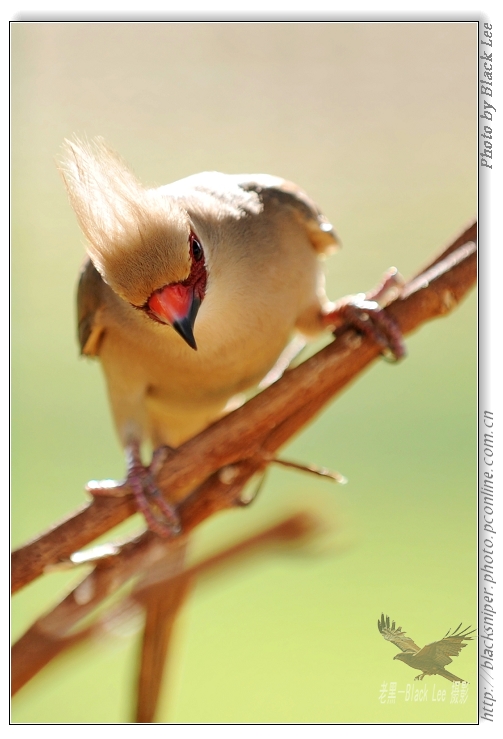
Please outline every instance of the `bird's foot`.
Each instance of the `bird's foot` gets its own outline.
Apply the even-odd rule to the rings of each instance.
[[[104,496],[121,497],[133,494],[138,511],[142,513],[149,528],[163,538],[168,538],[181,532],[180,520],[175,508],[165,500],[155,484],[154,477],[166,455],[166,448],[162,447],[155,451],[150,466],[144,466],[140,460],[139,447],[135,445],[127,448],[128,466],[127,478],[121,483],[113,480],[91,481],[86,485],[86,489],[93,497]]]
[[[383,356],[389,361],[396,361],[405,356],[406,352],[401,331],[393,318],[384,312],[383,308],[400,295],[404,282],[399,272],[394,268],[390,268],[385,274],[381,283],[371,291],[343,298],[331,306],[329,311],[323,314],[322,321],[325,327],[329,327],[334,330],[348,324],[364,335],[369,337],[381,346]]]
[[[425,676],[426,673],[422,673],[422,674],[415,676],[414,680],[423,680]]]

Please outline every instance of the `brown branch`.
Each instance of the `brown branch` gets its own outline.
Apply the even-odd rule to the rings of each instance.
[[[175,450],[162,467],[157,479],[158,486],[171,501],[178,504],[184,532],[188,532],[201,521],[216,511],[235,504],[238,493],[249,478],[266,466],[271,455],[315,415],[327,401],[346,386],[379,355],[380,348],[368,338],[363,338],[347,327],[338,334],[338,339],[236,410]],[[447,313],[456,306],[476,281],[476,224],[472,224],[416,277],[406,284],[403,294],[386,309],[394,317],[404,334],[408,334],[427,321]],[[12,553],[12,587],[13,593],[42,574],[46,569],[68,559],[70,555],[127,518],[136,511],[132,499],[96,498],[86,506],[31,542]],[[229,466],[231,470],[222,475],[221,469]],[[151,541],[148,532],[141,541]]]
[[[150,568],[145,574],[135,594],[136,600],[142,603],[145,611],[145,619],[139,664],[136,696],[137,700],[134,723],[153,723],[165,671],[167,667],[169,649],[177,616],[189,593],[193,578],[184,568],[186,546],[180,546],[175,552],[167,551],[166,562],[162,561]],[[169,571],[174,571],[173,577],[169,577]]]
[[[82,642],[92,634],[94,630],[91,626],[72,635],[61,637],[49,634],[39,627],[37,621],[12,648],[11,659],[12,668],[11,673],[11,694],[13,695],[50,662],[62,652]]]
[[[175,622],[179,612],[189,593],[192,582],[189,577],[181,578],[168,588],[160,588],[145,599],[144,605],[146,613],[142,644],[137,690],[137,704],[133,723],[150,723],[154,722],[161,687],[167,667],[169,646],[171,641]]]
[[[146,614],[139,673],[135,722],[140,723],[154,722],[160,690],[165,672],[169,664],[169,648],[177,615],[184,603],[196,577],[208,571],[222,567],[273,544],[284,545],[289,542],[303,540],[310,535],[324,531],[321,523],[307,513],[299,513],[234,545],[194,566],[168,577],[163,561],[158,563],[149,569],[142,581],[136,586],[133,596],[145,606]],[[168,560],[169,568],[173,568],[173,562]]]
[[[20,638],[12,647],[11,666],[11,690],[13,695],[49,662],[63,650],[84,638],[88,634],[70,634],[71,629],[86,616],[90,614],[105,598],[115,592],[125,582],[142,568],[146,568],[163,556],[166,543],[151,535],[140,537],[125,544],[120,550],[120,559],[112,555],[98,559],[92,572],[88,575],[59,603],[48,613],[39,618]],[[120,560],[120,567],[115,566]]]
[[[182,604],[186,589],[193,580],[203,574],[270,546],[298,542],[323,530],[321,522],[306,513],[298,513],[263,530],[189,568],[184,569],[184,543],[180,537],[169,543],[149,532],[119,548],[117,554],[97,558],[94,570],[50,611],[38,619],[13,646],[11,668],[11,693],[15,694],[46,665],[63,651],[100,632],[116,611],[106,615],[96,623],[77,632],[73,631],[103,600],[134,574],[144,574],[133,593],[134,600],[146,606],[147,620],[145,629],[147,646],[146,654],[142,652],[137,713],[137,722],[152,722],[162,678],[165,654],[178,608]],[[118,607],[119,612],[126,610],[124,600]]]

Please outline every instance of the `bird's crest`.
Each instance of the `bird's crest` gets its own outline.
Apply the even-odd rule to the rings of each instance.
[[[59,165],[72,206],[88,242],[89,255],[106,282],[122,297],[134,304],[142,305],[153,291],[162,286],[158,280],[162,274],[163,284],[187,278],[189,269],[187,244],[190,231],[187,214],[168,198],[159,194],[157,190],[145,188],[116,153],[108,147],[102,138],[98,137],[88,143],[75,138],[64,142],[64,155]]]

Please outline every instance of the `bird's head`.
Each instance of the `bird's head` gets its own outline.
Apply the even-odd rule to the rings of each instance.
[[[207,273],[203,247],[196,233],[191,229],[188,238],[188,242],[185,249],[189,256],[188,264],[189,270],[187,276],[183,279],[169,281],[152,292],[145,303],[141,307],[152,319],[158,322],[171,325],[193,350],[197,348],[193,333],[195,318],[206,293]]]
[[[206,293],[207,273],[204,246],[186,210],[175,200],[157,190],[144,188],[117,155],[109,149],[101,139],[96,139],[90,145],[77,141],[65,141],[65,156],[61,169],[70,200],[88,242],[88,251],[94,265],[105,281],[119,297],[158,323],[171,325],[191,348],[197,349],[193,332],[196,315]]]

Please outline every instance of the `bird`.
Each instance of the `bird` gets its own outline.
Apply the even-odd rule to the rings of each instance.
[[[400,626],[396,627],[395,622],[390,623],[390,618],[381,613],[381,617],[378,621],[378,628],[384,639],[393,643],[402,651],[392,659],[404,662],[412,668],[421,671],[420,675],[415,676],[414,680],[422,680],[425,676],[438,675],[452,682],[467,682],[446,670],[445,666],[452,662],[451,657],[458,656],[461,650],[466,646],[466,642],[474,638],[469,635],[474,633],[475,629],[469,632],[470,626],[461,630],[462,623],[451,633],[450,629],[441,640],[427,644],[422,648],[416,645],[412,639],[406,635]]]
[[[271,370],[296,331],[309,338],[341,325],[347,318],[345,310],[362,312],[362,330],[369,332],[369,314],[382,314],[378,302],[367,300],[363,294],[335,305],[326,297],[321,260],[339,247],[339,240],[330,222],[303,189],[282,178],[264,174],[242,176],[205,171],[157,188],[143,185],[124,161],[100,136],[88,141],[76,137],[65,140],[59,166],[69,198],[87,243],[87,257],[80,275],[77,300],[78,334],[81,354],[99,359],[104,372],[114,422],[127,459],[127,477],[124,484],[90,482],[87,489],[94,495],[132,492],[151,529],[166,537],[179,530],[176,511],[160,496],[153,482],[152,467],[142,464],[141,449],[148,442],[154,451],[152,466],[160,449],[178,446],[222,416],[230,399],[255,385]],[[381,328],[376,320],[376,339],[401,357],[402,343],[384,321]],[[382,284],[396,284],[395,271]]]

